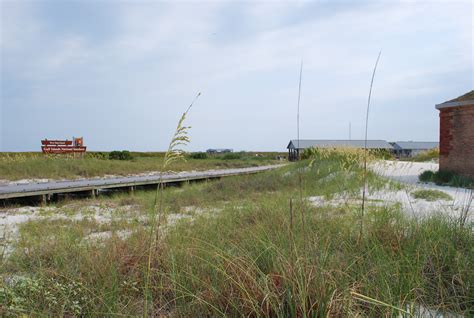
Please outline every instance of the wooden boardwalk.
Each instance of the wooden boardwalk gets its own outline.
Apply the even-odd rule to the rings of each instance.
[[[196,180],[204,180],[239,175],[252,174],[277,168],[283,165],[272,165],[266,166],[242,168],[215,170],[174,173],[166,173],[161,176],[158,174],[154,175],[101,178],[72,180],[56,181],[37,183],[13,183],[0,185],[0,200],[26,197],[43,196],[45,197],[57,194],[78,193],[89,192],[93,195],[97,194],[99,190],[112,189],[129,188],[133,190],[136,186],[157,185],[161,183],[177,183]]]

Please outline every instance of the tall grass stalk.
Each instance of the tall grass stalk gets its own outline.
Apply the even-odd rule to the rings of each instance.
[[[353,291],[351,293],[354,299],[371,304],[379,306],[387,307],[394,310],[398,312],[409,316],[410,317],[414,317],[411,313],[407,311],[387,303],[381,301]]]
[[[365,212],[365,208],[367,181],[367,152],[368,130],[369,118],[370,108],[370,104],[372,91],[374,79],[376,71],[379,61],[381,54],[380,50],[373,70],[370,86],[367,105],[366,116],[365,130],[364,147],[364,157],[363,182],[362,205],[361,209],[360,230],[360,235],[362,238],[363,226],[363,220]]]
[[[188,132],[191,127],[184,125],[187,115],[195,102],[202,93],[198,93],[187,109],[182,115],[179,121],[176,129],[167,149],[160,171],[160,180],[157,186],[153,205],[150,217],[151,221],[149,235],[148,257],[147,264],[145,285],[144,292],[144,317],[148,317],[148,307],[150,298],[149,287],[150,282],[151,262],[153,250],[159,234],[159,228],[161,224],[163,212],[163,194],[164,188],[163,175],[167,168],[174,162],[181,160],[185,160],[185,151],[181,148],[190,143]],[[158,197],[159,197],[158,211],[157,209]]]
[[[300,69],[299,83],[298,90],[297,115],[297,146],[298,150],[297,154],[299,160],[300,156],[299,152],[300,150],[300,106],[301,94],[302,76],[303,64],[303,60],[301,60]],[[301,213],[302,225],[303,234],[304,236],[305,226],[305,217],[303,200],[303,196],[302,175],[303,175],[302,171],[303,167],[301,165],[298,170],[299,188],[299,197]]]
[[[470,188],[468,197],[461,212],[459,220],[460,227],[462,230],[465,226],[468,219],[469,219],[470,209],[474,201],[474,190]]]
[[[303,65],[303,61],[302,59],[300,66],[300,71],[299,82],[298,93],[297,112],[297,143],[298,151],[299,151],[300,141],[300,104],[301,92],[302,74]],[[299,153],[298,152],[298,157],[299,155]]]

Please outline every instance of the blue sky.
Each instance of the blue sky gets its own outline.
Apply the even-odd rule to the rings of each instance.
[[[237,150],[285,150],[288,140],[296,137],[296,109],[300,60],[304,60],[301,106],[301,139],[346,139],[351,121],[353,139],[363,138],[365,109],[372,68],[379,50],[382,54],[375,80],[369,128],[369,139],[434,141],[438,139],[438,112],[433,108],[436,104],[463,94],[473,88],[473,1],[318,1],[242,2],[220,1],[157,2],[145,1],[0,1],[1,15],[0,151],[39,151],[41,138],[56,139],[82,136],[90,150],[127,149],[141,151],[165,150],[179,117],[198,92],[203,93],[188,117],[188,124],[192,125],[190,150],[195,151],[215,147],[228,147]]]

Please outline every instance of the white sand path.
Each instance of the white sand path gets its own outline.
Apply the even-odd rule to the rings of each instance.
[[[432,184],[422,183],[418,181],[418,176],[424,171],[429,170],[438,171],[438,164],[434,163],[421,163],[390,161],[378,161],[368,166],[372,171],[393,181],[401,183],[402,187],[391,186],[388,182],[385,188],[376,190],[370,189],[367,190],[367,204],[374,206],[387,206],[400,204],[403,211],[409,215],[416,217],[420,217],[432,215],[436,213],[441,213],[459,221],[460,216],[465,216],[466,221],[472,220],[474,213],[473,191],[468,189],[451,187],[439,186]],[[329,205],[333,206],[350,205],[361,205],[361,196],[355,198],[353,194],[341,193],[330,199],[321,196],[317,196],[308,198],[314,205],[319,206]],[[440,199],[432,201],[428,201],[424,199],[417,199],[413,197],[412,192],[423,189],[438,190],[449,195],[453,199],[447,200]]]
[[[395,191],[378,191],[369,194],[369,199],[380,200],[384,200],[400,202],[405,210],[416,215],[423,215],[430,214],[434,212],[441,212],[453,217],[459,217],[460,213],[467,213],[469,218],[472,218],[474,212],[473,189],[468,189],[444,186],[440,186],[430,183],[420,183],[418,177],[423,171],[429,170],[438,171],[439,167],[437,163],[423,162],[380,161],[370,165],[370,169],[380,175],[407,185],[405,190]],[[415,199],[408,193],[422,189],[439,190],[451,196],[453,200],[438,200],[431,202],[421,199]]]

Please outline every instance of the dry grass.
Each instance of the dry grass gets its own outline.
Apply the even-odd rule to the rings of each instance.
[[[178,213],[189,215],[163,227],[165,235],[155,247],[151,256],[149,289],[153,300],[149,316],[266,316],[279,317],[330,316],[342,317],[353,316],[382,317],[395,316],[406,311],[415,313],[419,305],[469,316],[474,314],[474,270],[474,247],[473,223],[461,227],[454,221],[435,214],[431,217],[417,220],[402,214],[396,206],[384,207],[368,206],[364,221],[364,234],[359,238],[360,207],[313,206],[305,201],[305,236],[302,232],[302,219],[294,218],[290,227],[289,199],[298,193],[297,167],[293,165],[279,170],[250,176],[244,176],[164,190],[164,215],[170,219]],[[0,299],[5,315],[78,315],[91,316],[144,314],[143,298],[147,268],[150,222],[130,222],[131,236],[124,238],[114,234],[100,245],[86,239],[90,227],[98,227],[92,223],[71,221],[54,224],[31,222],[21,228],[20,239],[13,254],[2,266],[3,285],[0,289]],[[343,155],[334,154],[315,161],[310,169],[307,161],[295,164],[303,166],[303,196],[330,196],[342,192],[360,195],[361,170],[358,164],[349,165]],[[136,192],[132,202],[125,193],[106,200],[136,205],[139,213],[146,215],[154,200],[154,192]],[[385,181],[369,173],[368,178],[371,187],[384,187]],[[128,226],[117,217],[108,229],[118,232]],[[47,237],[46,244],[39,244]]]
[[[95,156],[87,156],[83,159],[78,159],[56,156],[46,156],[36,153],[24,155],[20,153],[14,154],[10,153],[0,155],[0,179],[6,180],[35,179],[43,178],[56,179],[68,179],[94,177],[109,175],[125,175],[152,172],[157,172],[158,168],[162,166],[164,158],[164,154],[158,153],[134,153],[135,159],[128,161],[110,160]],[[239,159],[233,160],[227,160],[222,156],[214,156],[204,160],[188,158],[185,162],[181,161],[169,165],[168,169],[174,171],[201,170],[234,168],[263,165],[279,162],[275,159],[278,154],[272,153],[260,154],[257,157],[255,153],[244,153]]]

